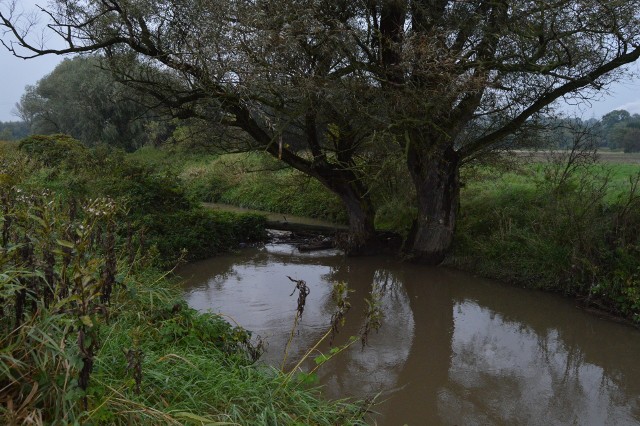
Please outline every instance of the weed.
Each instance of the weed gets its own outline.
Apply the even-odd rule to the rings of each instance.
[[[635,321],[639,320],[637,296],[640,284],[636,278],[640,256],[640,198],[638,194],[639,173],[625,165],[605,166],[597,163],[588,148],[577,146],[574,150],[562,153],[553,152],[553,157],[543,163],[525,166],[518,172],[498,173],[485,168],[485,180],[467,186],[462,195],[461,215],[456,234],[454,261],[456,265],[490,276],[530,287],[541,288],[575,296],[583,302]]]
[[[288,340],[285,346],[283,359],[281,369],[285,369],[284,368],[288,355],[289,349],[294,337],[295,331],[303,314],[306,303],[306,299],[310,292],[310,291],[305,281],[301,280],[296,280],[288,276],[287,277],[288,279],[296,284],[294,289],[290,296],[294,296],[292,295],[298,290],[298,297],[295,318],[294,316],[294,321]]]
[[[360,339],[363,351],[368,342],[368,336],[371,330],[377,331],[382,324],[382,312],[380,300],[383,294],[383,288],[375,285],[366,301],[368,307],[364,313],[364,325],[360,331],[360,338],[351,335],[342,345],[333,346],[334,339],[340,328],[344,325],[346,313],[350,310],[351,305],[348,299],[351,292],[345,282],[335,282],[332,287],[332,298],[336,306],[336,311],[332,314],[328,329],[302,356],[286,375],[284,385],[297,376],[297,383],[313,383],[317,380],[316,371],[323,365],[349,348]],[[313,356],[314,366],[307,373],[301,370],[302,365]],[[300,309],[298,309],[294,321],[294,326],[287,346],[288,350],[299,317]],[[327,339],[331,348],[327,353],[323,353],[318,349]],[[299,286],[306,287],[305,282],[287,277],[292,281],[296,282],[296,289]],[[285,348],[285,356],[281,365],[283,370],[286,359],[287,352]],[[367,401],[363,406],[369,407],[374,401]],[[367,409],[363,409],[362,414],[366,413]]]
[[[178,424],[206,422],[216,424],[361,424],[362,413],[358,407],[342,402],[324,402],[313,392],[288,385],[284,374],[252,366],[261,353],[261,342],[253,343],[249,331],[232,327],[218,316],[198,313],[186,306],[175,283],[167,281],[167,274],[153,269],[152,250],[144,249],[155,235],[152,228],[142,229],[131,204],[126,208],[119,202],[137,197],[135,190],[116,198],[99,197],[91,199],[42,189],[41,183],[25,172],[26,166],[39,167],[19,153],[0,158],[0,228],[2,235],[0,250],[0,424]],[[223,238],[238,238],[246,228],[255,234],[260,233],[261,218],[243,218],[243,224],[230,215],[224,217]],[[57,177],[64,175],[64,165],[53,165]]]

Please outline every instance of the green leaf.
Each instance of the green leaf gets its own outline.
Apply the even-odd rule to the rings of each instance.
[[[28,214],[28,217],[33,220],[34,220],[43,227],[46,227],[46,224],[43,219],[37,216],[32,214]]]
[[[80,302],[81,300],[81,296],[77,294],[75,294],[60,300],[55,304],[55,310],[58,310],[68,304],[75,301],[76,302]]]
[[[85,316],[81,316],[80,319],[84,325],[88,326],[89,327],[93,327],[93,323],[91,319],[88,315],[83,315]]]
[[[238,425],[237,423],[227,422],[217,422],[206,417],[200,416],[192,413],[186,412],[179,412],[174,414],[174,417],[192,420],[196,422],[199,422],[206,426],[213,425]]]
[[[329,359],[329,357],[323,354],[320,355],[314,358],[316,365],[319,365],[325,362]]]
[[[296,375],[296,380],[300,383],[306,384],[308,385],[312,385],[316,384],[319,380],[318,375],[314,373],[310,373],[300,372]]]
[[[73,243],[68,241],[64,240],[57,239],[56,242],[60,245],[64,247],[70,248],[74,248],[75,246]]]

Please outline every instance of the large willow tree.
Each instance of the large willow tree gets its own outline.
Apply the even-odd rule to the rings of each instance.
[[[521,1],[360,0],[53,0],[49,10],[41,10],[39,24],[29,15],[21,15],[7,2],[1,13],[4,45],[19,57],[101,51],[124,80],[154,96],[178,116],[203,118],[242,128],[257,146],[318,180],[341,197],[348,212],[353,246],[362,247],[372,240],[374,211],[367,185],[368,164],[379,161],[380,144],[387,144],[403,154],[416,191],[418,211],[407,246],[411,258],[430,263],[439,263],[452,242],[459,200],[459,169],[462,164],[490,150],[560,98],[582,99],[601,89],[620,75],[620,67],[640,57],[639,0],[545,0]],[[65,46],[41,44],[39,25],[47,21],[46,30],[61,39]],[[128,63],[145,63],[146,67],[130,73]]]

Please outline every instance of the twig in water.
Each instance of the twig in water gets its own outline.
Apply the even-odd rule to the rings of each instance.
[[[283,359],[281,366],[281,370],[283,371],[286,360],[288,356],[288,352],[296,329],[300,319],[304,311],[307,296],[309,295],[310,291],[304,280],[296,280],[287,275],[287,277],[289,280],[296,283],[296,286],[290,296],[294,294],[297,289],[299,293],[296,311],[296,315],[294,319],[294,323],[290,333],[290,335],[285,348]]]

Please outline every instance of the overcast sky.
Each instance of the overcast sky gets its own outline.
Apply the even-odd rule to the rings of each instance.
[[[0,45],[0,121],[15,121],[19,119],[15,114],[15,105],[19,100],[24,91],[26,85],[33,85],[40,79],[52,71],[63,58],[56,56],[50,56],[26,60],[15,58]],[[611,86],[608,94],[603,94],[602,99],[576,107],[568,106],[561,108],[567,113],[577,115],[585,119],[593,117],[598,118],[610,111],[617,109],[625,109],[632,113],[640,113],[640,80],[621,82]],[[38,0],[19,0],[19,4],[27,10]],[[0,37],[4,37],[1,32]]]
[[[0,48],[0,121],[17,121],[20,119],[11,112],[15,110],[15,105],[19,100],[24,91],[26,85],[33,85],[40,79],[52,71],[62,58],[55,56],[44,57],[27,60],[18,59],[14,57],[2,47]]]

